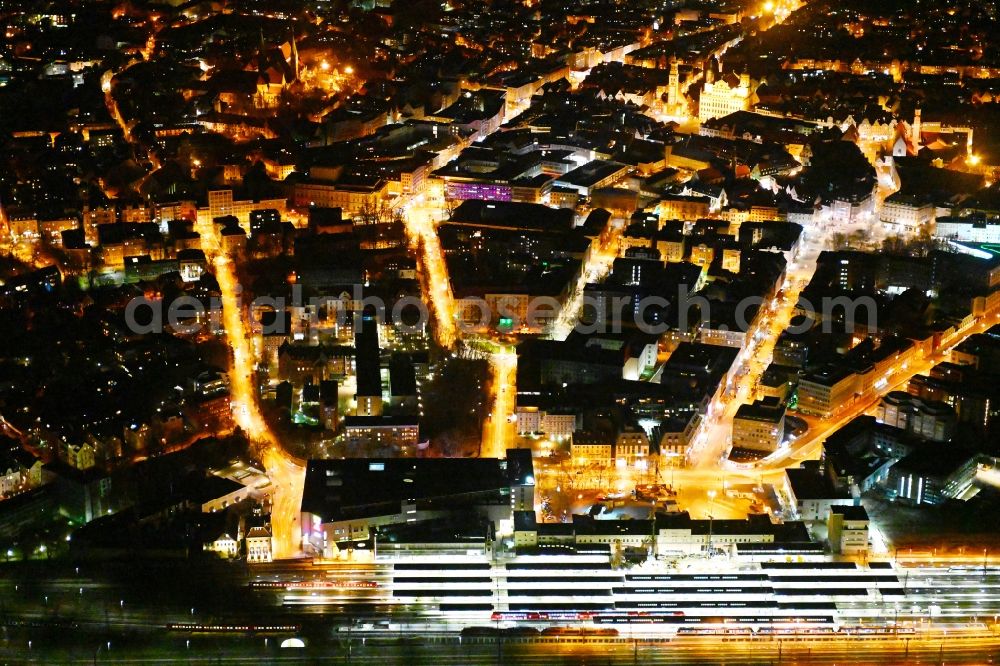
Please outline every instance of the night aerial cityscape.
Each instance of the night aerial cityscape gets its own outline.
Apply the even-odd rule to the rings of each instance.
[[[1000,16],[993,0],[0,0],[0,663],[7,664],[647,664],[1000,664]]]

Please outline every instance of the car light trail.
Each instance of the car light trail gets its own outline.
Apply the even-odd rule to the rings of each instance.
[[[108,69],[101,77],[101,88],[105,97],[105,105],[112,118],[121,130],[125,141],[131,145],[136,153],[135,157],[139,160],[138,149],[142,147],[134,138],[131,127],[125,120],[120,111],[119,105],[113,94],[113,79],[117,72]],[[141,182],[139,188],[153,171],[160,169],[162,165],[154,151],[150,150],[146,152],[151,168]],[[129,63],[119,73],[126,71],[133,63]]]
[[[458,334],[455,318],[455,306],[447,267],[434,222],[429,215],[422,215],[414,210],[404,216],[404,227],[411,246],[417,250],[423,271],[423,277],[430,307],[435,317],[435,336],[440,346],[446,349],[452,349],[457,342]]]
[[[717,465],[726,452],[734,418],[740,405],[752,399],[752,390],[758,383],[771,361],[778,338],[789,325],[794,315],[800,292],[810,281],[816,271],[819,249],[827,246],[827,239],[825,235],[816,241],[818,247],[800,252],[772,306],[762,315],[760,324],[741,350],[730,376],[739,381],[732,392],[726,391],[718,395],[708,409],[708,415],[699,433],[695,435],[688,457],[689,466]]]
[[[580,275],[571,295],[563,305],[551,326],[549,337],[554,340],[564,341],[576,326],[583,309],[586,284],[599,281],[605,277],[610,270],[617,255],[618,244],[621,231],[620,227],[611,220],[607,233],[603,241],[599,241],[581,271]]]
[[[247,314],[241,303],[240,291],[233,261],[221,253],[216,231],[211,221],[206,221],[198,226],[204,249],[212,261],[221,296],[222,306],[222,319],[227,342],[231,350],[230,361],[230,393],[231,407],[236,423],[243,429],[254,444],[262,447],[261,460],[273,487],[272,496],[271,526],[274,558],[294,557],[299,551],[299,512],[305,477],[305,466],[285,452],[269,428],[260,411],[253,376],[256,363],[251,343]]]
[[[121,114],[117,102],[114,98],[112,80],[115,74],[112,70],[108,70],[102,75],[101,84],[101,88],[105,96],[105,104],[112,118],[121,130],[126,141],[132,143],[133,141],[130,128]]]
[[[456,320],[456,309],[447,266],[436,228],[431,216],[422,210],[412,209],[404,217],[405,230],[411,246],[417,250],[422,269],[425,290],[430,307],[434,315],[434,332],[438,344],[445,349],[453,349],[460,338]],[[491,373],[491,412],[484,425],[484,431],[480,449],[480,457],[502,457],[508,445],[510,425],[509,418],[513,415],[515,406],[517,357],[513,350],[505,349],[488,355]]]
[[[484,435],[480,453],[481,457],[503,457],[510,441],[511,422],[516,408],[516,389],[517,357],[515,351],[505,349],[490,355],[489,359],[492,375],[491,383],[492,399],[492,408],[484,428]]]

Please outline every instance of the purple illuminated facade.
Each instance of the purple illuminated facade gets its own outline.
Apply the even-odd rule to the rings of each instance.
[[[512,187],[507,185],[488,183],[475,183],[447,182],[445,189],[445,197],[450,200],[464,200],[475,199],[512,202]]]

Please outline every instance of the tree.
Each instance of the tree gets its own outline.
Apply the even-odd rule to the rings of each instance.
[[[405,230],[403,214],[401,209],[393,207],[383,200],[376,203],[366,203],[354,218],[355,230],[363,249],[375,249],[391,247],[397,247],[404,244],[405,236]]]
[[[915,234],[908,236],[893,236],[885,239],[882,244],[882,252],[888,254],[907,255],[920,257],[927,256],[937,245],[929,225],[925,224],[920,227]]]
[[[248,194],[257,198],[262,198],[266,196],[274,186],[273,182],[267,174],[263,163],[258,161],[251,166],[247,171],[243,179],[243,185],[245,190]]]
[[[611,555],[611,567],[614,569],[621,569],[624,563],[624,556],[621,542],[615,540]]]
[[[403,215],[401,210],[392,206],[384,199],[381,199],[376,202],[366,202],[355,217],[356,223],[360,225],[402,224],[403,220]]]
[[[848,238],[848,245],[853,249],[859,249],[863,248],[867,241],[868,236],[866,232],[861,230],[854,230]]]
[[[812,148],[813,153],[809,169],[805,170],[801,178],[803,192],[811,196],[826,197],[855,194],[861,192],[870,192],[876,183],[876,173],[875,169],[856,145],[847,141],[830,141],[815,144]]]

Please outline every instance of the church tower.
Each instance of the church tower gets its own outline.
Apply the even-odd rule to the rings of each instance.
[[[294,80],[298,81],[300,77],[300,69],[299,56],[297,48],[297,41],[294,29],[290,30],[291,52],[291,67],[293,72]]]
[[[669,77],[668,94],[668,106],[672,111],[677,108],[680,101],[680,86],[679,63],[676,58],[671,58],[671,64]]]

